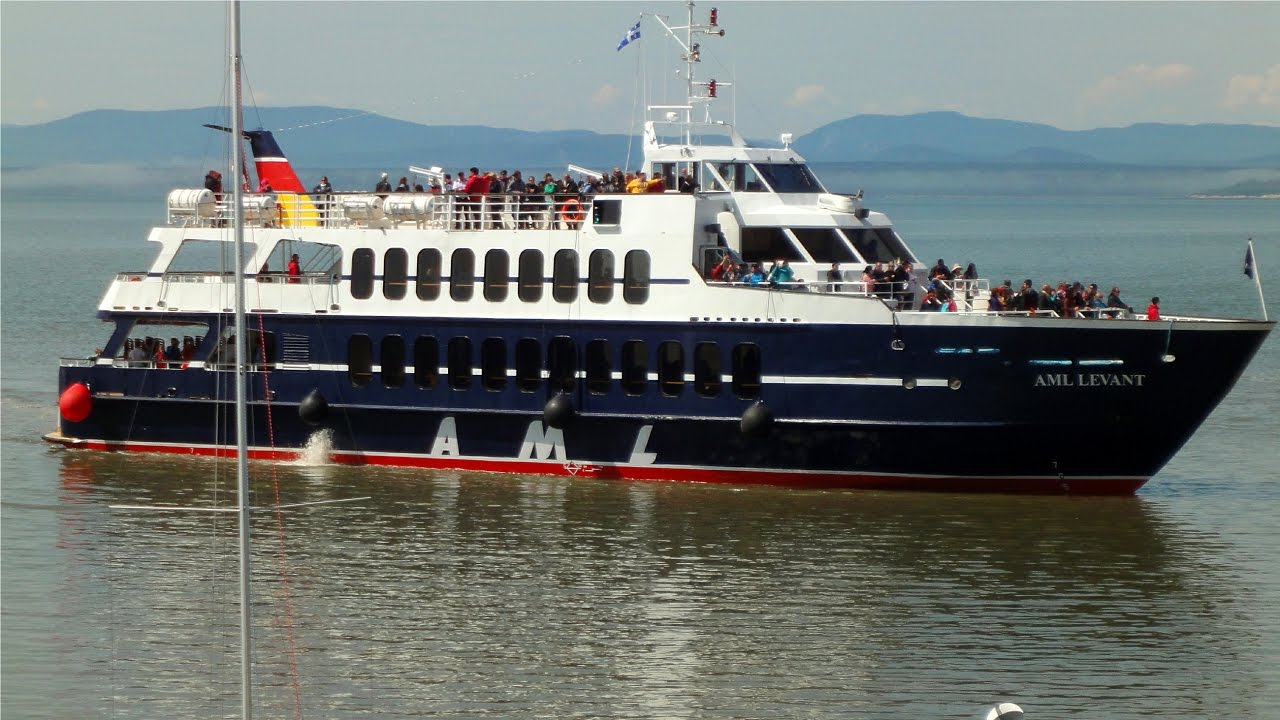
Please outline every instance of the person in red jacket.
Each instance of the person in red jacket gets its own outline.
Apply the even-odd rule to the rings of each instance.
[[[471,167],[463,189],[467,196],[468,208],[466,214],[467,221],[463,226],[469,229],[480,229],[479,217],[480,203],[483,194],[487,192],[488,183],[486,178],[480,175],[477,167]]]
[[[1147,309],[1147,320],[1151,321],[1156,320],[1160,320],[1159,297],[1153,297],[1150,304]]]

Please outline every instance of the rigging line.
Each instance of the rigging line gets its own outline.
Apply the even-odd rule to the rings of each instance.
[[[280,485],[277,462],[274,462],[276,454],[276,444],[274,434],[272,392],[270,385],[270,369],[263,312],[257,313],[262,380],[268,443],[273,461],[270,465],[274,494],[277,537],[277,557],[281,578],[281,588],[286,636],[286,655],[294,704],[294,716],[300,720],[302,716],[295,627],[291,597],[291,586],[280,498]],[[261,283],[255,283],[259,307],[263,306]]]

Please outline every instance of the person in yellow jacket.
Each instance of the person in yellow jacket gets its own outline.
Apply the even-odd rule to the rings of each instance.
[[[646,173],[642,171],[637,173],[635,177],[628,182],[626,188],[627,193],[634,194],[638,194],[646,192],[648,184],[646,178]]]

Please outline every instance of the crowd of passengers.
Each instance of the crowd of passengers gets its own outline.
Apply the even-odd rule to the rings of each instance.
[[[171,338],[167,347],[162,338],[148,336],[144,338],[131,338],[124,341],[123,357],[128,361],[141,363],[145,362],[162,364],[170,362],[186,363],[190,361],[200,349],[202,339],[198,337],[185,336],[179,345],[179,339],[175,337]]]
[[[545,173],[540,181],[533,172],[524,175],[518,170],[508,174],[507,170],[481,172],[477,167],[471,167],[468,172],[445,173],[442,180],[432,179],[426,188],[419,182],[410,185],[407,177],[402,176],[394,190],[385,171],[373,190],[384,198],[391,193],[424,192],[435,194],[462,194],[476,196],[490,194],[523,195],[539,199],[546,195],[583,196],[610,193],[659,193],[672,188],[687,193],[693,193],[696,187],[694,176],[686,168],[678,178],[665,178],[659,174],[649,179],[644,171],[623,173],[619,167],[601,178],[585,177],[580,183],[567,173],[557,181],[551,173]],[[326,177],[311,192],[318,194],[327,194],[333,192]]]
[[[1018,292],[1013,290],[1011,280],[1005,279],[1003,284],[991,289],[988,310],[992,312],[1014,311],[1031,313],[1051,311],[1062,317],[1130,317],[1134,309],[1121,300],[1119,288],[1114,286],[1105,298],[1095,282],[1090,284],[1060,282],[1055,290],[1045,283],[1038,292],[1030,279],[1025,280]],[[895,304],[900,311],[911,309],[913,301],[913,264],[908,261],[887,264],[883,262],[866,265],[858,281],[848,281],[838,262],[833,262],[826,274],[826,291],[834,293],[849,290],[878,297]],[[967,306],[973,300],[978,272],[973,262],[964,267],[957,263],[948,268],[942,258],[928,271],[926,284],[917,311],[958,312],[960,308],[955,296],[962,293]],[[735,283],[776,288],[803,287],[804,280],[795,278],[794,271],[785,259],[776,260],[766,272],[759,262],[735,263],[730,253],[724,252],[708,273],[707,280],[718,283]],[[1146,315],[1149,320],[1159,320],[1159,298],[1153,298]]]

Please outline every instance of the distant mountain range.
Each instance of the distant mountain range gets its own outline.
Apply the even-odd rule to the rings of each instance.
[[[972,117],[952,112],[930,112],[904,116],[858,115],[825,125],[795,140],[794,147],[812,162],[987,163],[1034,165],[1136,165],[1280,168],[1280,127],[1220,124],[1180,125],[1146,123],[1120,128],[1068,131],[1042,124]],[[622,134],[601,134],[584,130],[534,131],[478,126],[433,126],[392,119],[355,110],[329,107],[257,108],[246,122],[247,127],[293,128],[276,136],[295,165],[313,167],[401,167],[408,164],[525,168],[561,166],[569,162],[600,167],[622,165],[630,145],[633,161],[638,155],[637,140]],[[76,164],[122,164],[178,167],[205,164],[222,149],[221,139],[202,123],[225,124],[223,108],[203,108],[152,112],[105,110],[87,112],[40,125],[0,125],[0,166],[6,169]]]

